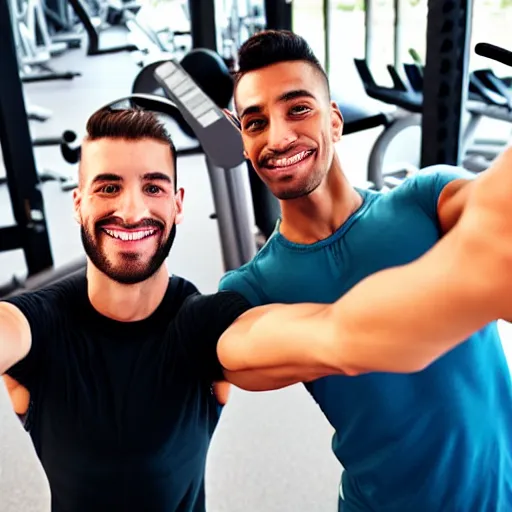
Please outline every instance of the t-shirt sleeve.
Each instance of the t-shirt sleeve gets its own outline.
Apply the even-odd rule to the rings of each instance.
[[[209,383],[223,379],[223,369],[217,356],[217,345],[221,336],[238,317],[251,308],[249,302],[238,293],[225,291],[210,295],[202,295],[196,294],[187,298],[181,310],[176,319],[179,340],[182,344],[184,352],[192,367],[196,369],[201,380]]]
[[[31,332],[31,347],[28,354],[20,361],[8,370],[6,373],[15,379],[30,391],[40,376],[41,368],[46,350],[46,345],[45,340],[49,331],[51,320],[53,316],[52,307],[53,302],[48,294],[42,291],[19,294],[3,301],[9,303],[15,306],[21,311],[28,321]]]
[[[410,183],[414,189],[421,204],[429,216],[437,220],[437,208],[440,195],[446,185],[455,180],[462,179],[470,180],[475,178],[474,174],[460,167],[448,165],[433,165],[425,168],[421,170],[412,177]]]
[[[257,284],[257,280],[251,267],[246,266],[235,270],[227,272],[221,279],[219,286],[219,291],[230,291],[235,292],[241,295],[253,306],[258,306],[262,305],[266,302],[262,297],[261,293]]]

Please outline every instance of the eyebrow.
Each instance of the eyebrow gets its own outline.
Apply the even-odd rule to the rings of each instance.
[[[316,96],[309,91],[305,89],[299,89],[286,92],[280,95],[277,99],[278,102],[287,102],[297,98],[304,97],[312,98],[316,100]],[[244,108],[239,116],[242,120],[244,116],[255,113],[261,113],[263,109],[261,105],[252,105]]]
[[[124,179],[119,175],[111,173],[103,173],[95,176],[92,183],[111,182],[120,182]],[[142,181],[165,181],[172,184],[172,179],[166,174],[158,172],[150,172],[152,173],[147,173],[142,176]]]

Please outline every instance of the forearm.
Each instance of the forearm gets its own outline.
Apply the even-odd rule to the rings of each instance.
[[[483,241],[472,246],[456,227],[422,257],[409,265],[388,269],[373,275],[358,284],[328,310],[329,321],[338,325],[341,343],[339,355],[342,359],[341,365],[350,373],[356,374],[373,371],[402,372],[419,371],[462,342],[470,335],[488,323],[500,317],[500,298],[496,296],[499,271],[496,267],[492,248]]]
[[[232,371],[225,371],[225,378],[234,385],[242,389],[249,391],[266,391],[279,389],[302,382],[310,382],[329,375],[342,375],[343,371],[339,368],[329,367],[323,364],[317,364],[313,366],[309,365],[282,365],[274,367],[263,367],[255,369],[231,372]]]
[[[219,341],[217,349],[219,359],[224,368],[225,379],[244,390],[258,391],[281,388],[299,382],[304,382],[325,376],[343,372],[335,355],[333,339],[335,332],[334,325],[324,321],[324,313],[329,305],[308,303],[289,305],[276,304],[251,309],[236,321],[224,334]]]

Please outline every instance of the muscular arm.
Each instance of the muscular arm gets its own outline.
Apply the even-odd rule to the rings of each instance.
[[[411,264],[382,271],[363,280],[333,305],[308,304],[267,306],[251,310],[237,320],[219,340],[218,354],[228,380],[242,388],[253,390],[272,389],[333,374],[357,375],[369,372],[415,372],[423,369],[492,320],[512,317],[512,205],[509,198],[512,187],[512,151],[509,151],[484,175],[468,187],[464,210],[456,225],[431,250]]]
[[[439,242],[437,246],[419,260],[406,266],[387,269],[365,279],[332,305],[309,304],[264,306],[249,311],[240,317],[224,334],[219,341],[218,354],[228,380],[239,387],[251,390],[273,389],[334,374],[357,375],[369,372],[391,372],[406,373],[420,371],[461,342],[472,333],[499,316],[495,302],[490,299],[494,291],[490,282],[464,261],[471,258],[458,258],[453,255],[457,233],[453,231]]]

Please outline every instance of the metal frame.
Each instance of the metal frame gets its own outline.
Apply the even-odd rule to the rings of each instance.
[[[130,52],[138,50],[137,46],[130,44],[115,46],[107,48],[100,48],[100,36],[81,0],[67,0],[86,31],[88,40],[87,56],[94,56],[122,52],[126,51]]]
[[[291,0],[265,0],[265,15],[267,22],[267,29],[284,30],[292,30],[293,19],[292,2]]]
[[[402,63],[403,30],[402,20],[403,8],[403,0],[394,0],[394,61],[394,65],[397,69]]]
[[[324,32],[324,54],[325,58],[324,67],[326,73],[329,77],[330,65],[330,42],[331,20],[331,14],[330,10],[331,8],[331,4],[330,0],[323,0],[323,10]]]
[[[372,24],[373,12],[373,4],[372,0],[365,0],[365,18],[364,16],[365,24],[365,49],[364,58],[370,66],[372,62],[373,52],[372,44],[373,42]]]
[[[215,4],[214,0],[189,0],[188,4],[189,8],[190,19],[192,40],[192,48],[206,48],[217,52],[217,31],[215,21]]]
[[[2,148],[12,209],[16,225],[0,228],[0,251],[23,249],[29,276],[53,266],[53,262],[42,196],[39,186],[39,180],[36,168],[24,99],[19,73],[18,64],[8,2],[0,1],[0,61],[2,65],[2,78],[0,82],[0,142]]]
[[[423,105],[421,163],[422,167],[438,164],[460,165],[462,150],[462,119],[467,96],[469,76],[468,72],[472,10],[472,0],[458,0],[448,3],[443,0],[429,0],[428,4],[426,65],[424,71],[424,101]]]
[[[251,212],[252,200],[249,192],[250,186],[247,165],[244,163],[234,168],[223,168],[216,166],[206,154],[206,162],[211,185],[216,217],[218,224],[224,267],[226,271],[237,269],[251,260],[256,254],[257,250],[254,229],[255,223]]]

